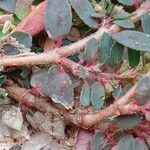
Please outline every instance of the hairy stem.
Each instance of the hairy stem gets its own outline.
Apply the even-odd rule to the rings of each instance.
[[[117,32],[121,30],[121,28],[116,25],[114,25],[109,29],[105,29],[107,28],[102,27],[95,33],[91,35],[90,36],[76,42],[68,46],[60,47],[62,48],[57,48],[52,51],[49,52],[45,54],[46,53],[39,54],[32,56],[28,56],[20,57],[19,55],[16,57],[3,57],[0,61],[0,65],[5,67],[6,66],[20,66],[27,65],[44,64],[55,63],[59,62],[59,60],[60,58],[69,56],[79,52],[84,48],[88,40],[92,38],[96,38],[98,41],[101,38],[104,32],[108,32],[113,33]],[[135,15],[130,18],[131,21],[136,22],[140,20],[140,16],[146,12],[148,12],[150,9],[150,2],[145,3],[134,13]]]

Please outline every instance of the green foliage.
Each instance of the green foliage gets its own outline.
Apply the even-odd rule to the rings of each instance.
[[[85,83],[82,88],[81,94],[80,97],[80,101],[81,105],[85,106],[89,106],[90,104],[90,96],[91,88],[89,84]]]
[[[19,42],[19,44],[23,45],[28,48],[31,48],[32,44],[32,37],[29,33],[17,31],[18,32],[14,32],[10,35],[13,37]]]
[[[150,100],[150,91],[149,93],[150,89],[150,83],[149,85],[150,81],[150,76],[148,75],[146,75],[142,77],[138,82],[135,94],[137,99],[140,105],[141,104],[142,105],[146,103]]]
[[[16,0],[0,0],[0,8],[6,11],[13,13],[15,10]]]
[[[130,115],[125,115],[117,117],[114,119],[114,123],[121,129],[122,129],[126,130],[131,129],[135,127],[140,124],[140,123],[142,120],[142,116],[141,116],[137,114],[134,114]]]
[[[143,33],[138,31],[126,30],[125,31],[119,32],[112,35],[113,39],[127,47],[129,47],[129,48],[141,51],[148,52],[150,51],[150,35],[148,34]]]
[[[104,64],[108,64],[109,62],[110,49],[111,49],[113,42],[113,41],[110,35],[109,34],[105,32],[102,37],[102,39],[100,43],[99,44],[99,53],[101,60]]]
[[[17,17],[21,20],[26,16],[27,16],[27,14],[31,11],[31,7],[33,0],[17,0],[16,4],[16,8],[15,13]]]
[[[49,36],[53,38],[52,39],[56,40],[59,36],[67,35],[70,31],[72,20],[71,6],[69,4],[68,0],[48,0],[47,7],[46,5],[45,20],[45,24],[46,30]]]
[[[71,5],[80,18],[82,19],[84,23],[88,25],[89,27],[94,28],[98,28],[98,25],[95,19],[90,16],[94,13],[95,13],[95,10],[94,9],[88,0],[70,0]]]
[[[95,109],[99,109],[103,107],[105,98],[105,92],[104,88],[100,83],[96,82],[94,82],[91,88],[91,101],[94,108]]]
[[[140,51],[137,51],[133,49],[128,48],[128,57],[129,63],[132,68],[134,68],[139,64],[140,58]]]
[[[133,5],[134,1],[135,0],[119,0],[117,1],[124,5],[130,6]]]
[[[94,58],[95,55],[98,50],[98,42],[95,38],[91,38],[93,39],[90,39],[87,43],[85,47],[84,54],[84,59],[88,60]]]
[[[137,138],[135,138],[133,142],[132,148],[134,149],[132,150],[149,150],[148,146],[146,144],[143,139]]]
[[[134,139],[132,136],[126,135],[124,136],[122,136],[117,145],[117,146],[116,150],[133,150],[132,147],[132,143]]]
[[[132,14],[131,14],[127,12],[124,11],[116,13],[113,17],[115,20],[120,20],[129,18]]]
[[[150,34],[150,14],[148,13],[146,13],[142,15],[141,18],[143,30],[145,33]]]
[[[107,139],[103,133],[99,132],[97,132],[94,137],[92,141],[91,148],[91,150],[101,150],[99,149],[105,150],[109,150],[110,148],[109,143],[108,145]]]
[[[6,76],[4,75],[0,75],[0,87],[6,80]]]
[[[130,28],[128,29],[133,28],[134,28],[134,23],[128,19],[125,19],[121,20],[117,20],[113,21],[113,23],[121,27],[126,28]]]
[[[120,64],[122,61],[122,57],[124,49],[124,46],[118,43],[114,43],[116,44],[113,44],[110,50],[110,52],[108,56],[110,57],[108,57],[109,59],[108,63],[109,65],[109,66],[113,67]]]
[[[74,99],[74,91],[71,79],[70,79],[69,75],[59,68],[59,67],[55,65],[48,69],[48,70],[46,69],[42,70],[36,74],[31,77],[31,81],[30,82],[32,87],[40,86],[39,87],[40,90],[42,91],[38,91],[50,97],[54,102],[62,105],[67,108],[67,109],[72,108],[73,103]]]

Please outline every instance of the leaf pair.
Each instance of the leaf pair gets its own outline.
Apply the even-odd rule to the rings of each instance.
[[[147,145],[146,144],[143,139],[137,138],[132,138],[134,137],[129,135],[126,135],[122,136],[120,140],[119,141],[119,142],[116,147],[116,150],[148,150],[149,149]]]
[[[101,60],[103,63],[109,65],[111,67],[113,67],[120,64],[122,61],[122,57],[124,49],[124,46],[118,43],[114,43],[113,45],[113,40],[111,36],[107,33],[105,32],[102,37],[102,39],[99,45],[99,52]]]
[[[70,31],[72,24],[72,17],[71,6],[82,20],[84,21],[84,23],[93,28],[97,28],[98,26],[96,20],[91,17],[91,13],[95,12],[94,8],[92,6],[88,0],[70,0],[70,4],[68,0],[48,0],[46,9],[45,14],[45,24],[46,30],[48,34],[52,39],[56,40],[59,36],[63,36],[68,34]]]
[[[105,91],[103,86],[97,82],[95,82],[90,86],[89,84],[85,83],[82,88],[80,99],[81,105],[85,106],[86,107],[90,105],[90,101],[91,102],[93,107],[95,108],[93,109],[99,109],[103,107],[105,98]]]

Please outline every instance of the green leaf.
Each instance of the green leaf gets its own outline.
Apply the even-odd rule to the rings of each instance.
[[[50,70],[46,69],[42,70],[36,74],[31,77],[31,81],[30,82],[32,87],[34,87],[38,86],[41,91],[40,92],[48,96],[56,103],[63,105],[66,109],[72,108],[73,103],[74,99],[74,91],[73,87],[72,82],[69,76],[65,71],[61,70],[60,69],[58,66],[54,65],[49,69]]]
[[[140,58],[140,52],[133,49],[130,49],[129,47],[128,51],[128,55],[129,65],[133,68],[134,68],[139,64]]]
[[[146,13],[142,15],[141,18],[143,30],[145,33],[150,34],[150,14],[148,13]]]
[[[89,106],[90,104],[90,94],[91,90],[90,92],[91,88],[90,85],[86,83],[85,83],[82,88],[81,95],[80,94],[80,99],[81,105],[85,106]]]
[[[1,75],[0,78],[0,87],[6,80],[6,76],[5,75]]]
[[[132,145],[134,138],[132,136],[126,135],[124,136],[122,136],[118,143],[116,147],[116,150],[134,150],[132,149]]]
[[[106,142],[107,140],[106,136],[102,133],[101,132],[97,132],[95,135],[91,144],[91,150],[109,150],[110,149],[110,145],[109,147],[108,142]]]
[[[15,10],[16,0],[0,0],[0,8],[6,11],[13,13]]]
[[[103,107],[105,98],[105,91],[103,86],[97,82],[94,82],[91,88],[91,101],[94,108],[95,109],[99,109]]]
[[[149,150],[148,146],[146,144],[143,139],[137,138],[135,139],[134,140],[132,146],[133,150]]]
[[[134,28],[134,23],[128,19],[122,19],[124,20],[119,20],[113,21],[113,23],[121,27],[126,28]]]
[[[84,58],[87,60],[94,58],[95,55],[98,50],[98,42],[95,38],[91,38],[93,39],[90,39],[87,43],[85,47],[84,54]]]
[[[145,75],[145,76],[141,78],[138,82],[137,87],[135,92],[135,96],[136,96],[138,102],[142,105],[146,103],[150,100],[150,76],[149,75]]]
[[[135,127],[140,124],[140,123],[142,120],[142,116],[136,114],[132,114],[130,115],[125,115],[119,116],[114,119],[115,124],[121,129],[128,130],[126,129],[131,129]]]
[[[117,1],[124,5],[131,6],[133,5],[134,1],[135,0],[119,0]]]
[[[129,47],[129,48],[141,51],[150,52],[150,35],[148,34],[143,33],[138,31],[126,30],[121,32],[115,33],[111,36],[113,36],[113,39],[127,47]]]
[[[69,4],[68,0],[48,0],[45,15],[45,24],[46,30],[48,34],[51,38],[52,35],[52,39],[56,40],[59,36],[67,35],[70,31],[72,22],[72,18],[71,7]]]
[[[82,19],[85,24],[92,28],[98,28],[98,24],[96,20],[97,19],[92,18],[91,15],[96,12],[95,11],[94,9],[88,0],[70,0],[71,4],[71,5],[80,18]]]
[[[27,16],[30,11],[31,11],[31,7],[33,0],[17,0],[15,13],[17,17],[21,20],[26,16]]]
[[[125,19],[131,16],[133,14],[131,14],[127,12],[123,11],[124,12],[119,12],[114,15],[113,18],[116,20]]]
[[[10,35],[13,37],[19,42],[19,44],[23,45],[28,48],[31,48],[32,44],[32,37],[29,33],[17,31],[18,32],[14,32]]]
[[[118,43],[114,43],[116,44],[113,44],[110,50],[109,57],[109,62],[108,63],[110,67],[113,67],[120,64],[122,61],[122,57],[124,49],[124,46]]]
[[[110,48],[112,47],[113,41],[111,37],[108,33],[105,32],[102,36],[101,41],[99,44],[99,53],[101,60],[104,64],[108,64],[109,60]]]

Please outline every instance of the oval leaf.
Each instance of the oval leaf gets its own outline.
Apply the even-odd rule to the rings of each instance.
[[[139,64],[140,58],[140,52],[133,49],[130,49],[129,47],[128,51],[128,55],[129,65],[133,68],[134,68]]]
[[[72,108],[73,103],[74,99],[74,92],[72,82],[68,74],[61,70],[60,69],[58,66],[54,65],[48,70],[45,69],[36,74],[32,76],[31,81],[31,86],[36,87],[38,86],[38,88],[40,91],[42,93],[49,96],[55,103],[62,104],[66,109]]]
[[[134,150],[132,149],[132,145],[134,138],[131,136],[127,135],[125,136],[124,136],[120,139],[118,144],[117,145],[116,150]]]
[[[124,49],[124,46],[118,43],[114,43],[116,44],[113,44],[110,50],[109,57],[108,65],[111,67],[113,67],[120,64],[122,61],[122,57]]]
[[[149,150],[149,149],[143,139],[137,138],[135,139],[134,140],[132,146],[133,150]]]
[[[2,46],[2,48],[4,52],[5,55],[16,55],[20,53],[19,49],[16,47],[10,44],[6,44]]]
[[[137,87],[135,93],[136,97],[138,102],[142,105],[146,103],[150,100],[150,91],[149,93],[150,89],[150,76],[149,75],[145,75],[147,76],[142,77],[139,81],[137,85]]]
[[[99,54],[102,62],[106,64],[108,64],[109,59],[110,49],[112,46],[113,42],[112,38],[109,34],[105,32],[102,36],[101,41],[99,45]]]
[[[88,0],[70,0],[71,4],[71,5],[80,18],[82,19],[84,23],[88,25],[89,27],[94,28],[98,28],[98,24],[96,20],[97,19],[92,18],[91,15],[96,12],[95,11],[94,9]]]
[[[135,0],[119,0],[117,1],[124,5],[130,6],[133,5],[134,1]]]
[[[104,103],[105,97],[105,92],[104,87],[97,82],[94,82],[91,88],[91,101],[94,108],[94,109],[98,109],[102,108]]]
[[[102,133],[101,132],[97,132],[94,137],[91,145],[91,150],[101,150],[101,149],[105,150],[109,150],[110,148],[108,144],[108,142],[106,142],[107,140],[106,136]]]
[[[117,117],[116,117],[114,121],[117,126],[121,129],[128,130],[126,129],[131,129],[135,127],[140,124],[140,123],[142,120],[142,116],[135,114],[131,114],[133,115],[125,115]]]
[[[72,18],[71,8],[69,4],[68,0],[48,0],[48,1],[45,14],[45,24],[47,33],[53,37],[51,38],[55,40],[60,36],[67,35],[70,31],[71,28]]]
[[[142,15],[141,18],[143,30],[145,33],[150,34],[150,14],[148,13],[146,13]]]
[[[17,31],[18,32],[14,32],[10,35],[13,37],[19,42],[19,44],[23,45],[28,48],[31,48],[32,44],[32,37],[29,33]]]
[[[113,23],[121,27],[126,28],[130,28],[128,29],[133,28],[134,28],[134,23],[128,19],[122,19],[124,20],[119,20],[113,21]]]
[[[86,83],[85,83],[82,88],[80,99],[81,105],[85,106],[89,106],[90,104],[90,85]]]
[[[115,40],[127,47],[129,47],[129,48],[141,51],[150,52],[150,35],[148,34],[143,33],[138,31],[124,30],[126,31],[119,32],[112,35],[114,40]]]
[[[94,58],[95,55],[98,49],[98,43],[96,39],[94,38],[93,38],[89,40],[86,45],[85,48],[84,54],[84,58],[87,60]]]

